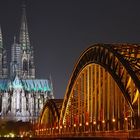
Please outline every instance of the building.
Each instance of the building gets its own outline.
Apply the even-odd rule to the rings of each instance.
[[[7,120],[20,121],[26,122],[27,121],[33,121],[37,119],[40,113],[43,106],[48,99],[54,99],[53,90],[51,79],[50,80],[46,79],[36,79],[35,72],[34,56],[34,52],[33,48],[30,43],[26,15],[26,9],[24,4],[22,7],[22,14],[21,25],[20,29],[19,40],[17,43],[16,38],[17,37],[14,37],[14,41],[11,48],[11,58],[9,66],[10,67],[10,71],[8,74],[8,70],[7,59],[6,50],[3,46],[3,42],[1,28],[0,29],[0,113],[1,119]]]

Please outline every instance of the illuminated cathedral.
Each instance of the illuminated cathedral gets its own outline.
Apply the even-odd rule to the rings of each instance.
[[[6,50],[3,46],[3,41],[1,27],[0,30],[0,118],[4,120],[22,121],[25,122],[32,121],[37,119],[40,113],[43,106],[48,99],[54,99],[53,90],[51,79],[36,79],[35,72],[34,56],[34,52],[33,48],[30,43],[26,15],[26,9],[24,4],[22,7],[22,15],[20,31],[18,39],[18,43],[16,40],[16,37],[14,37],[14,41],[11,47],[11,55],[10,64],[8,63],[7,58]],[[8,70],[10,66],[10,73]]]

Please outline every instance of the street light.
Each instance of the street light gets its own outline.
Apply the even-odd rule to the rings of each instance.
[[[87,121],[86,123],[87,127],[89,124]]]
[[[93,121],[94,126],[96,123],[96,121]]]
[[[115,122],[115,118],[114,119],[113,117],[112,122]]]
[[[127,119],[129,118],[125,117],[125,121],[129,120]]]
[[[105,123],[105,120],[102,120],[102,123]]]

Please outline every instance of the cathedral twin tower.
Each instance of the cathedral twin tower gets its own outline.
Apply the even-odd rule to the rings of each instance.
[[[14,36],[14,42],[11,48],[10,74],[8,68],[7,61],[7,57],[5,48],[3,46],[2,33],[0,27],[0,117],[1,119],[19,121],[19,120],[24,121],[32,121],[37,119],[43,106],[48,98],[50,99],[54,98],[53,94],[53,90],[51,81],[47,79],[35,79],[35,72],[34,57],[34,53],[33,48],[30,43],[28,30],[25,5],[23,5],[22,8],[22,15],[20,31],[19,38],[19,43],[16,42],[16,38]]]

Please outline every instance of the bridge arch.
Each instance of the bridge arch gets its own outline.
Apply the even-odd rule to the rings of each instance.
[[[83,52],[75,66],[68,84],[65,95],[60,116],[59,124],[66,126],[73,127],[73,131],[78,127],[78,131],[80,130],[80,126],[85,125],[85,126],[91,124],[90,127],[95,129],[94,125],[98,122],[98,126],[96,128],[102,130],[105,128],[105,130],[114,129],[112,124],[118,119],[119,120],[116,124],[116,129],[124,129],[124,127],[120,126],[122,122],[124,126],[127,121],[127,128],[129,125],[129,129],[135,128],[135,122],[134,117],[140,117],[140,103],[139,99],[140,87],[140,49],[139,45],[125,44],[96,44],[91,46]],[[123,114],[124,120],[121,120],[119,112]],[[113,94],[111,94],[111,90],[113,90]],[[124,109],[120,107],[124,105]],[[109,109],[113,107],[115,109]],[[103,125],[106,123],[105,127]]]
[[[60,112],[62,105],[63,99],[49,99],[45,104],[39,117],[39,127],[41,128],[36,128],[39,130],[43,130],[45,127],[45,129],[48,128],[52,128],[57,126],[55,125],[58,125],[59,118],[60,116]]]

